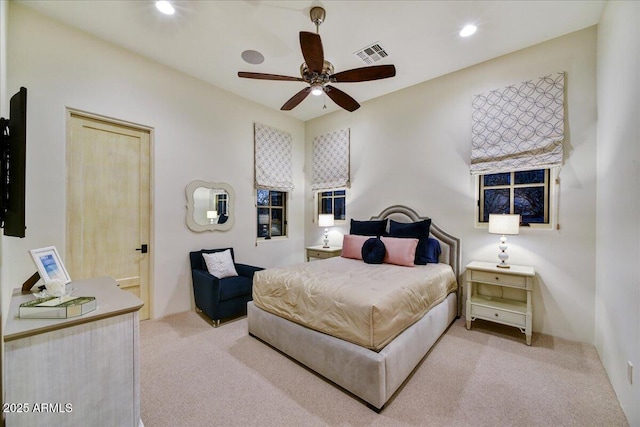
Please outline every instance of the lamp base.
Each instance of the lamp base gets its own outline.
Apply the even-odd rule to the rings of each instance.
[[[497,267],[507,269],[511,267],[507,263],[507,259],[508,261],[509,256],[506,251],[507,247],[506,242],[506,236],[502,235],[500,240],[500,244],[499,247],[500,251],[498,255],[500,262],[497,266]]]
[[[328,228],[325,228],[324,234],[323,245],[322,247],[324,248],[328,248],[330,247],[329,245],[328,232]]]

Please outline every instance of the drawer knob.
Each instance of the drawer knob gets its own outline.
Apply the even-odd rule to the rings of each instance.
[[[499,313],[495,313],[495,316],[498,317],[499,317]]]
[[[496,275],[495,280],[498,281],[499,279],[498,275],[497,277]]]

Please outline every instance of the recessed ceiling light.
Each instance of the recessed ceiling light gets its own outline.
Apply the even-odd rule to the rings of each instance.
[[[458,34],[462,37],[468,37],[472,35],[476,32],[477,28],[474,24],[469,24],[462,28],[462,30]]]
[[[260,64],[264,62],[264,57],[260,52],[253,50],[245,50],[241,55],[242,59],[246,62],[250,64]]]
[[[156,1],[155,5],[158,10],[164,14],[168,15],[172,15],[175,13],[175,9],[171,4],[169,1],[163,0],[158,0],[160,1]]]

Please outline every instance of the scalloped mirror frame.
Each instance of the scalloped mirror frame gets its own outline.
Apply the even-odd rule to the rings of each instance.
[[[233,226],[235,217],[234,210],[235,193],[232,187],[228,183],[208,182],[200,180],[196,180],[189,183],[186,188],[187,207],[186,222],[188,228],[194,232],[215,231],[227,231]],[[193,196],[196,189],[201,187],[212,189],[222,189],[226,191],[228,195],[228,218],[226,222],[222,224],[209,224],[203,225],[194,221],[194,200]]]

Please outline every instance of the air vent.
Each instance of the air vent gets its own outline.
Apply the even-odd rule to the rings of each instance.
[[[371,64],[379,61],[384,58],[388,56],[388,54],[378,41],[375,43],[366,47],[354,53],[360,59],[367,64]]]

